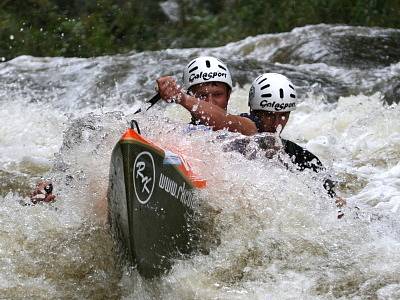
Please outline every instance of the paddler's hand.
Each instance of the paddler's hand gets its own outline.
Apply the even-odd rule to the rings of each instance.
[[[174,78],[170,76],[166,76],[158,79],[157,78],[158,91],[160,95],[163,100],[169,103],[172,102],[180,103],[182,99],[184,96],[184,94],[180,86],[179,86]]]
[[[55,200],[55,196],[52,193],[53,187],[52,183],[48,180],[44,180],[39,182],[38,182],[34,190],[30,195],[31,203],[35,204],[41,201],[46,202],[52,202]]]

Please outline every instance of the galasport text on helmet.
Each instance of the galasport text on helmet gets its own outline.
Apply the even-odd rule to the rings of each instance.
[[[231,90],[232,88],[232,82],[231,75],[226,65],[220,60],[214,57],[208,56],[201,56],[189,62],[187,66],[185,67],[183,77],[184,84],[186,89],[188,89],[196,84],[212,82],[221,82],[227,84]]]
[[[296,109],[297,94],[294,86],[286,76],[276,73],[266,73],[261,75],[254,80],[250,89],[248,106],[253,110],[261,110],[275,112],[288,112]]]

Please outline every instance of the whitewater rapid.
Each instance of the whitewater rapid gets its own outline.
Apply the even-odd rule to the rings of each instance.
[[[70,58],[39,58],[24,56],[0,64],[0,202],[0,248],[1,254],[0,294],[2,298],[75,299],[270,299],[326,299],[345,298],[398,299],[400,295],[400,124],[396,79],[400,73],[399,59],[388,49],[388,59],[349,62],[349,52],[340,57],[339,42],[343,37],[376,40],[369,47],[381,55],[382,36],[397,40],[398,31],[321,25],[299,28],[289,33],[258,36],[217,48],[203,49],[174,49],[86,59]],[[221,133],[197,131],[185,135],[189,114],[178,106],[158,104],[148,111],[136,116],[144,136],[168,148],[178,147],[190,160],[195,171],[207,179],[208,187],[197,196],[209,207],[204,217],[208,222],[208,254],[196,254],[188,260],[178,260],[170,272],[159,279],[145,280],[133,269],[119,263],[106,222],[106,197],[110,156],[113,147],[133,117],[133,112],[153,94],[154,79],[164,74],[172,74],[178,77],[187,60],[201,54],[220,56],[232,69],[235,84],[228,110],[233,113],[246,112],[249,83],[261,72],[272,71],[283,72],[298,85],[301,102],[291,116],[282,136],[302,145],[319,157],[331,175],[339,181],[337,192],[348,200],[344,218],[337,220],[337,209],[322,187],[323,177],[308,172],[292,173],[275,161],[249,160],[236,153],[222,151]],[[53,179],[57,201],[54,205],[20,206],[19,201],[27,201],[27,194],[41,177]]]

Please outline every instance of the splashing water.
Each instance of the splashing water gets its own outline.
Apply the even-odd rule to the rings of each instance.
[[[377,46],[384,36],[396,38],[398,31],[322,25],[295,29],[292,33],[256,36],[215,49],[181,49],[84,59],[20,57],[0,65],[0,202],[1,262],[0,293],[4,298],[179,299],[327,299],[339,298],[372,299],[396,299],[400,297],[400,225],[398,219],[400,200],[400,121],[395,79],[400,73],[398,60],[388,48],[388,58],[368,63],[354,60],[349,64],[349,51],[344,58],[328,47],[337,47],[339,39],[371,36],[376,54],[384,50]],[[231,113],[247,112],[247,94],[250,81],[262,72],[271,71],[283,72],[291,78],[299,88],[302,101],[291,115],[282,136],[304,146],[319,157],[330,173],[340,181],[338,192],[348,200],[344,218],[338,220],[335,206],[322,187],[323,177],[309,172],[291,172],[275,160],[256,159],[249,160],[237,153],[223,151],[223,135],[236,136],[222,132],[198,131],[187,133],[188,112],[173,105],[159,105],[140,115],[135,115],[145,136],[166,148],[177,148],[188,158],[196,172],[207,179],[208,187],[197,194],[203,205],[205,224],[205,250],[186,260],[177,260],[171,271],[158,279],[146,280],[118,260],[106,222],[106,196],[111,150],[141,102],[150,97],[155,78],[163,74],[179,75],[187,60],[201,54],[218,56],[227,62],[237,80],[229,106]],[[20,206],[19,201],[27,201],[27,195],[39,177],[52,177],[58,202],[52,205]]]

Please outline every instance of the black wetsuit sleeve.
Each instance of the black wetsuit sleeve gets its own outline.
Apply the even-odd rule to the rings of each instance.
[[[295,143],[288,140],[281,139],[284,145],[284,150],[289,156],[291,160],[298,170],[302,171],[306,169],[312,169],[314,172],[318,173],[325,170],[325,169],[320,160],[313,154]],[[323,185],[328,192],[329,196],[333,197],[336,195],[334,189],[336,184],[332,179],[326,178]]]
[[[324,170],[324,168],[320,160],[313,154],[295,143],[288,140],[281,139],[284,145],[284,149],[291,159],[291,160],[296,166],[298,170],[302,171],[306,169],[311,169],[317,173]]]

